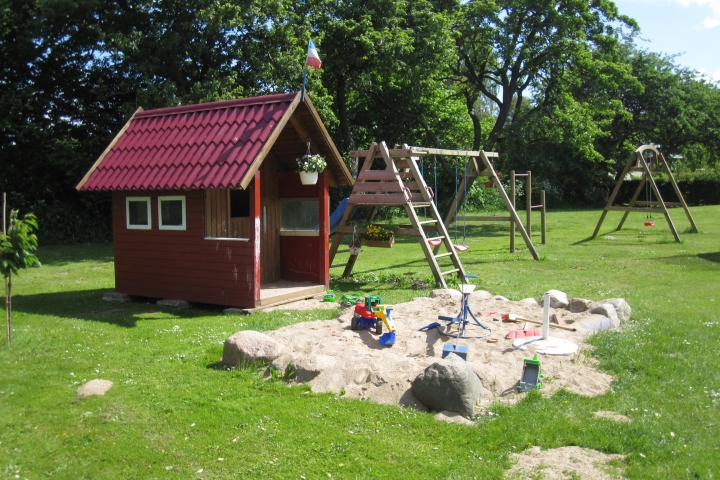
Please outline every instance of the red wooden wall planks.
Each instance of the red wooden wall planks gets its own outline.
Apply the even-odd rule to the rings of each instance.
[[[329,173],[325,171],[319,175],[318,184],[307,186],[300,184],[299,175],[295,172],[284,172],[278,174],[281,198],[291,198],[314,197],[319,199],[320,219],[318,236],[282,236],[280,240],[281,258],[281,275],[284,280],[293,281],[308,281],[329,286],[329,252],[328,248],[329,198]]]
[[[205,240],[204,208],[203,191],[153,191],[149,192],[113,192],[113,219],[116,289],[120,293],[143,296],[174,299],[241,307],[254,307],[256,294],[255,261],[254,242],[247,242],[228,240]],[[157,197],[166,195],[184,195],[186,199],[186,230],[159,230]],[[151,200],[152,230],[134,230],[126,228],[125,200],[126,196],[149,196]]]

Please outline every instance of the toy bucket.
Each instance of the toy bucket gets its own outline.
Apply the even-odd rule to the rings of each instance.
[[[388,333],[383,334],[379,337],[379,341],[381,345],[382,346],[390,346],[394,344],[395,342],[396,336],[395,332],[390,332]]]

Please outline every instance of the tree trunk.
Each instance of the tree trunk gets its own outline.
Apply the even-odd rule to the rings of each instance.
[[[6,293],[6,323],[7,345],[11,347],[12,339],[12,330],[11,307],[11,295],[12,281],[11,275],[5,279]]]
[[[482,135],[480,118],[478,116],[474,111],[474,106],[477,96],[475,92],[471,93],[465,92],[466,100],[466,104],[468,112],[473,124],[473,147],[472,149],[476,151],[480,149],[481,145],[481,133]]]
[[[342,136],[348,150],[356,150],[356,146],[350,131],[349,124],[346,100],[346,84],[344,76],[340,76],[337,80],[336,98],[338,109],[338,115]],[[353,158],[352,160],[351,171],[352,175],[356,178],[358,174],[358,162],[357,158]]]

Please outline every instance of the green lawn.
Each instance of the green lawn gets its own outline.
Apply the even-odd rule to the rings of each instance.
[[[292,323],[333,317],[334,311],[256,313],[250,316],[223,315],[219,308],[175,311],[150,304],[111,304],[101,301],[102,293],[113,288],[112,245],[40,247],[41,268],[27,271],[14,281],[14,345],[8,350],[2,337],[0,354],[0,478],[308,478],[500,478],[510,466],[509,455],[533,444],[548,448],[575,445],[628,456],[619,464],[630,478],[717,478],[720,474],[720,320],[720,206],[692,208],[700,234],[687,233],[688,223],[679,209],[671,211],[684,243],[677,244],[660,218],[655,228],[645,228],[641,214],[632,214],[623,231],[612,231],[621,214],[611,213],[597,239],[589,240],[600,211],[553,211],[548,214],[548,245],[537,245],[542,259],[534,262],[526,250],[509,255],[507,224],[467,225],[469,251],[461,255],[467,272],[477,274],[480,287],[514,300],[539,296],[550,287],[572,296],[594,299],[624,296],[633,308],[633,319],[619,331],[595,335],[593,354],[600,368],[616,376],[612,390],[602,397],[586,398],[562,391],[548,398],[534,393],[517,406],[492,408],[498,415],[479,418],[477,429],[445,424],[414,410],[310,393],[306,387],[289,388],[281,381],[264,381],[254,369],[223,370],[217,366],[225,337],[241,329],[268,330]],[[376,292],[391,304],[427,294],[430,273],[415,239],[400,239],[392,250],[365,248],[354,268],[360,283],[334,282],[335,291]],[[111,380],[115,385],[105,396],[77,400],[76,387],[93,377]],[[592,416],[601,409],[628,415],[633,423],[618,423]]]

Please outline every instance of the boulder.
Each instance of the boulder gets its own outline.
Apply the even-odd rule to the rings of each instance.
[[[102,396],[113,386],[113,382],[106,380],[98,379],[94,379],[84,384],[78,388],[77,392],[78,396],[83,397],[89,396],[93,395]]]
[[[578,331],[588,331],[595,332],[609,329],[613,327],[611,320],[603,315],[595,314],[588,314],[580,317],[573,323],[573,327],[578,328]]]
[[[492,294],[489,292],[485,290],[476,290],[471,294],[471,298],[475,300],[487,300],[491,298],[492,298]]]
[[[271,375],[271,370],[274,370],[280,373],[283,377],[287,376],[292,373],[291,365],[294,360],[293,354],[286,353],[281,355],[272,361],[265,372],[267,376]]]
[[[298,382],[306,383],[311,381],[326,370],[332,368],[336,365],[337,361],[335,357],[324,355],[318,355],[314,357],[300,357],[295,359],[290,367],[291,373],[294,373],[293,379]]]
[[[527,298],[520,300],[518,303],[524,304],[530,306],[537,306],[539,305],[537,301],[533,298]]]
[[[509,299],[505,297],[500,295],[497,295],[493,297],[494,300],[501,301],[510,301]]]
[[[434,411],[441,412],[445,410],[459,414],[466,418],[471,419],[474,412],[474,408],[482,393],[482,383],[477,375],[467,363],[454,353],[450,353],[446,358],[438,360],[429,366],[412,381],[412,392],[419,401]]]
[[[574,298],[569,301],[567,308],[571,313],[581,313],[589,309],[592,302],[593,301],[585,299],[579,298]]]
[[[621,323],[627,322],[631,316],[632,310],[626,300],[622,298],[613,298],[597,302],[602,304],[607,303],[612,304],[615,308],[618,317]]]
[[[236,333],[226,339],[224,345],[221,363],[230,366],[235,366],[242,362],[249,364],[258,363],[271,363],[283,353],[283,346],[271,337],[256,331],[247,330]]]
[[[550,308],[564,308],[568,306],[569,302],[566,294],[558,290],[549,290],[545,293],[550,297]],[[544,302],[545,294],[541,298],[538,303],[540,306],[544,306]]]
[[[604,303],[597,305],[593,306],[589,311],[589,313],[603,316],[609,319],[614,329],[620,326],[620,320],[613,305],[609,303]]]

